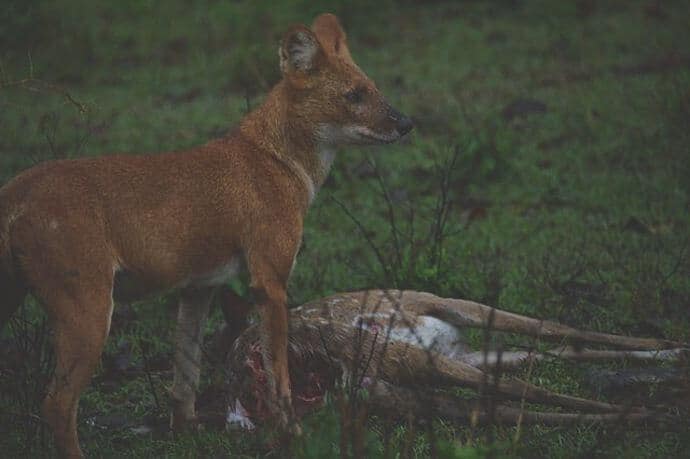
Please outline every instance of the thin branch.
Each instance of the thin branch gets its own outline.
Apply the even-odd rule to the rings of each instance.
[[[18,80],[13,80],[4,82],[0,82],[0,90],[15,87],[19,87],[34,92],[53,92],[59,94],[78,109],[80,113],[84,114],[88,112],[88,107],[83,103],[77,100],[62,86],[39,79],[31,77]],[[30,74],[33,74],[33,64],[31,64]]]
[[[397,288],[397,276],[393,276],[388,267],[386,261],[378,247],[367,233],[366,229],[363,225],[341,201],[331,194],[331,199],[336,203],[355,224],[362,235],[375,254],[379,263],[384,271],[386,278],[394,282]]]
[[[398,270],[402,268],[402,261],[401,246],[399,236],[399,232],[396,221],[396,217],[392,200],[386,184],[376,163],[369,157],[367,157],[367,161],[373,168],[378,183],[387,205],[388,216],[396,257]]]

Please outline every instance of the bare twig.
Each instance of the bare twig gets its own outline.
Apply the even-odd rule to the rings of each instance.
[[[374,242],[367,232],[365,227],[343,203],[334,196],[331,195],[331,199],[336,203],[355,224],[369,246],[373,250],[378,261],[387,279],[392,282],[397,286],[397,276],[391,273],[387,262],[377,245]]]
[[[63,87],[59,85],[39,79],[33,77],[33,64],[31,64],[30,74],[31,76],[23,79],[0,82],[0,90],[15,87],[19,87],[32,92],[52,92],[60,95],[71,104],[73,105],[83,114],[87,113],[89,110],[86,104],[81,102],[73,97],[69,91]]]

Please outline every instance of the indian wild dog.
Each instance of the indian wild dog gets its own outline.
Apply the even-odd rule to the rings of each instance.
[[[338,145],[384,144],[395,141],[413,129],[411,120],[388,104],[375,85],[352,60],[344,32],[335,16],[323,13],[310,27],[295,25],[284,35],[279,51],[282,79],[268,94],[263,104],[245,117],[231,134],[190,150],[156,155],[118,155],[48,162],[26,170],[0,189],[0,288],[2,304],[0,325],[19,307],[29,290],[44,304],[53,326],[57,368],[43,405],[43,416],[52,428],[57,448],[64,456],[81,456],[77,433],[77,409],[80,393],[89,382],[108,334],[114,301],[136,298],[166,289],[179,288],[180,296],[174,364],[172,428],[178,430],[195,419],[195,393],[199,380],[201,328],[207,314],[213,289],[245,266],[261,318],[263,361],[269,370],[273,412],[279,412],[282,426],[290,424],[290,386],[288,369],[286,287],[301,241],[304,215],[329,171]]]
[[[429,293],[393,290],[370,290],[337,294],[310,302],[289,311],[289,354],[294,404],[299,413],[319,406],[325,392],[334,386],[337,379],[348,379],[351,384],[367,386],[373,407],[387,415],[405,415],[407,410],[419,415],[441,416],[456,420],[486,419],[481,404],[434,391],[454,386],[463,386],[477,389],[488,383],[497,396],[576,409],[581,413],[522,411],[507,405],[496,405],[495,419],[507,422],[535,422],[553,424],[636,421],[659,417],[659,412],[559,394],[516,379],[495,379],[497,367],[506,374],[534,361],[555,358],[583,361],[623,359],[646,361],[672,361],[687,362],[690,357],[690,346],[659,339],[630,337],[580,330],[557,323],[514,314],[470,301],[439,297]],[[220,348],[230,349],[227,367],[231,376],[227,424],[247,428],[253,428],[252,419],[267,419],[264,391],[265,373],[260,362],[258,329],[255,325],[239,326],[250,311],[247,304],[226,300],[222,302],[227,316],[234,319],[222,335]],[[493,331],[511,332],[559,342],[564,346],[542,352],[519,350],[500,352],[471,350],[463,331],[469,327],[489,328]],[[580,346],[586,343],[602,345],[618,349],[588,349]]]

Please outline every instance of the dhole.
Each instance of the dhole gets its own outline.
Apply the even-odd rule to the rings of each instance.
[[[279,51],[282,80],[271,90],[263,104],[245,117],[233,133],[191,150],[150,156],[109,156],[48,162],[25,171],[0,189],[0,324],[5,323],[30,290],[43,304],[53,324],[56,370],[43,405],[43,416],[53,429],[56,446],[64,456],[81,456],[76,423],[78,399],[96,367],[108,333],[114,301],[137,298],[172,287],[180,290],[174,369],[172,427],[177,430],[195,420],[195,392],[199,379],[201,328],[208,311],[213,288],[246,267],[262,322],[263,359],[272,372],[270,386],[274,399],[272,404],[285,427],[290,419],[290,386],[287,364],[287,325],[286,286],[301,242],[303,221],[307,208],[327,176],[337,146],[352,144],[381,144],[395,141],[412,129],[411,120],[390,106],[350,56],[345,35],[335,15],[318,16],[312,27],[294,26],[284,36]]]

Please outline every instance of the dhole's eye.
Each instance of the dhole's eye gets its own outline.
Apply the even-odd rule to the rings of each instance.
[[[364,97],[364,90],[360,88],[355,88],[345,93],[345,97],[348,102],[355,104],[361,103],[363,101]]]

